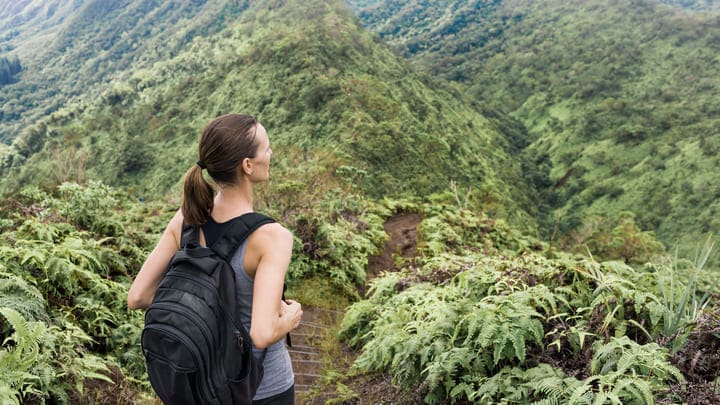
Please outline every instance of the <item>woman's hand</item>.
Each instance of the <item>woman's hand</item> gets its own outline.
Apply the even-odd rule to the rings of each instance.
[[[280,318],[284,320],[290,324],[291,330],[296,328],[299,326],[303,313],[300,303],[296,301],[288,299],[281,303],[280,312]]]

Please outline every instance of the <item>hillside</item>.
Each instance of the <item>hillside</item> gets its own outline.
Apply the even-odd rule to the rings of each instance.
[[[24,132],[28,126],[73,101],[84,100],[90,95],[97,95],[99,88],[130,70],[151,66],[156,62],[171,57],[186,46],[193,37],[218,32],[243,11],[248,5],[243,1],[201,1],[167,2],[123,0],[119,1],[1,0],[0,5],[0,57],[18,57],[24,69],[11,84],[3,85],[0,94],[0,141],[8,143]]]
[[[720,11],[720,3],[714,0],[661,0],[662,3],[687,10],[703,13],[708,12],[716,12]]]
[[[45,2],[0,0],[0,19],[15,27],[3,60],[22,62],[4,90],[22,91],[28,106],[3,124],[23,128],[0,146],[0,403],[155,403],[140,344],[144,313],[127,309],[127,288],[179,205],[179,184],[187,168],[195,164],[197,136],[208,119],[229,111],[254,113],[268,130],[272,145],[271,182],[256,189],[254,207],[287,227],[296,239],[286,278],[288,296],[307,308],[302,327],[293,331],[297,400],[312,403],[646,403],[719,403],[717,365],[720,361],[720,307],[717,302],[718,272],[707,271],[707,259],[718,256],[707,238],[696,261],[671,256],[650,232],[639,228],[640,213],[618,212],[615,217],[591,218],[592,206],[577,204],[582,179],[615,178],[593,159],[597,173],[579,171],[587,148],[607,148],[607,159],[630,159],[615,146],[632,151],[655,137],[599,141],[604,132],[586,132],[581,144],[577,124],[596,118],[623,120],[618,103],[601,114],[574,115],[593,107],[610,79],[599,74],[597,91],[583,95],[568,84],[569,95],[552,99],[559,80],[552,72],[532,73],[544,53],[528,54],[521,74],[504,65],[512,82],[478,75],[445,80],[472,67],[459,57],[452,73],[433,52],[454,49],[443,41],[502,11],[511,16],[502,32],[543,32],[529,14],[508,14],[508,7],[524,7],[545,18],[565,6],[553,2],[546,11],[525,2],[420,2],[426,8],[405,8],[401,2],[387,2],[395,24],[427,38],[428,53],[419,45],[406,59],[364,28],[340,0],[267,0],[245,3],[229,0],[155,2],[151,0]],[[560,244],[533,237],[550,204],[560,207],[576,202],[577,210],[555,222],[565,231],[578,221],[586,224]],[[46,71],[17,45],[21,39],[48,49],[37,54],[51,69]],[[102,48],[118,43],[138,44],[137,52],[105,54]],[[526,37],[515,36],[504,45],[511,63]],[[651,114],[671,108],[656,101],[638,106]],[[555,154],[565,147],[580,150],[572,159]],[[488,52],[490,48],[467,46],[456,53]],[[539,79],[550,90],[536,96]],[[64,38],[67,47],[40,38]],[[136,18],[153,23],[148,34]],[[330,314],[332,324],[321,322],[320,312]],[[58,103],[45,111],[44,96]],[[700,113],[684,105],[703,126]],[[372,0],[356,3],[371,10]],[[547,54],[558,51],[548,42]]]
[[[720,107],[716,96],[720,88],[716,66],[720,40],[720,19],[719,15],[685,11],[652,1],[555,1],[537,2],[520,0],[491,2],[446,0],[436,2],[350,1],[363,23],[423,71],[460,83],[468,96],[514,116],[526,126],[531,144],[522,158],[550,165],[552,182],[545,190],[545,201],[555,207],[552,217],[546,218],[546,234],[565,234],[578,229],[585,219],[596,214],[614,219],[622,211],[633,211],[642,227],[653,230],[668,247],[680,246],[682,255],[692,255],[703,234],[720,232],[720,183],[715,175],[720,165]]]
[[[326,168],[335,181],[352,185],[358,192],[375,197],[394,196],[423,196],[455,188],[457,196],[483,205],[483,209],[509,219],[523,229],[534,229],[534,186],[543,175],[527,170],[514,156],[519,153],[524,135],[512,120],[506,119],[479,103],[465,103],[460,93],[428,76],[414,73],[403,61],[356,24],[341,2],[317,2],[302,7],[296,2],[272,2],[252,5],[223,30],[211,35],[197,35],[175,55],[147,67],[142,61],[134,64],[122,75],[84,95],[81,102],[71,103],[28,127],[4,152],[2,188],[6,194],[29,182],[49,188],[66,180],[100,179],[110,185],[131,186],[140,196],[157,197],[175,188],[187,167],[194,161],[195,144],[199,131],[209,118],[228,111],[254,112],[271,132],[280,180],[289,188],[303,187],[304,173],[291,170],[299,164]]]
[[[710,304],[699,311],[688,310],[698,298],[687,292],[694,282],[708,275],[686,261],[668,262],[654,259],[652,264],[630,266],[618,261],[601,262],[560,252],[550,256],[541,243],[522,238],[501,224],[461,209],[438,209],[439,206],[417,207],[423,219],[419,225],[415,252],[395,262],[399,271],[385,272],[372,281],[366,298],[349,306],[343,321],[340,336],[360,353],[353,363],[350,377],[336,373],[325,382],[323,399],[347,403],[358,403],[437,404],[451,403],[504,404],[612,404],[693,404],[718,403],[716,388],[717,368],[709,365],[717,362],[719,306]],[[374,387],[357,384],[369,375]],[[678,329],[680,319],[694,323]]]

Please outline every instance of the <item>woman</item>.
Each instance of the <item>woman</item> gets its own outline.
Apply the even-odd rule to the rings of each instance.
[[[184,183],[182,206],[170,221],[160,240],[143,265],[128,293],[128,306],[132,309],[146,308],[151,304],[154,293],[172,257],[180,246],[182,224],[201,225],[201,243],[209,246],[222,235],[231,219],[253,211],[253,185],[269,179],[269,165],[272,152],[265,128],[250,115],[228,114],[214,119],[204,129],[199,142],[199,161],[187,172]],[[287,229],[276,223],[260,226],[238,249],[230,262],[236,273],[237,288],[242,321],[249,330],[258,358],[267,347],[264,359],[264,377],[252,403],[261,404],[294,404],[294,377],[288,351],[284,344],[284,337],[299,325],[302,314],[301,304],[292,300],[282,301],[284,280],[291,256],[293,237]],[[218,186],[217,192],[202,176],[204,169]]]

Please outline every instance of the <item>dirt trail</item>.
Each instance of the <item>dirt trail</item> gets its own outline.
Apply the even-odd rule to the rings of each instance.
[[[416,213],[409,213],[395,215],[387,220],[384,226],[385,231],[390,237],[386,243],[383,252],[379,255],[370,257],[368,261],[367,276],[367,281],[371,280],[378,275],[382,271],[388,271],[397,270],[396,266],[393,259],[393,255],[399,255],[406,258],[415,256],[417,251],[417,228],[421,219],[420,215]]]
[[[342,321],[344,312],[311,307],[303,308],[304,314],[299,328],[291,334],[293,346],[289,349],[295,375],[296,404],[320,404],[325,402],[322,398],[307,399],[308,395],[317,384],[320,376],[323,364],[322,359],[322,343],[330,331]],[[382,271],[390,271],[397,270],[393,256],[412,257],[416,255],[417,235],[417,228],[421,219],[420,215],[415,213],[395,215],[386,221],[384,228],[389,237],[382,252],[378,255],[369,258],[367,272],[367,282],[378,276]],[[365,387],[352,387],[365,398],[357,403],[372,403],[372,399],[365,397],[365,393],[377,391],[375,385],[389,386],[389,382],[368,381]],[[365,291],[363,286],[361,294]]]
[[[302,403],[303,396],[310,391],[320,375],[322,367],[322,342],[331,327],[342,321],[343,312],[313,307],[304,307],[303,312],[303,319],[297,329],[291,333],[292,347],[288,348],[291,358],[295,375],[295,389],[298,399],[297,404]]]

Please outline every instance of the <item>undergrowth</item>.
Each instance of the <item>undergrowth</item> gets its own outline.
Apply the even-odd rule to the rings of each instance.
[[[720,311],[715,302],[715,278],[702,269],[713,248],[710,239],[694,262],[660,255],[640,265],[557,251],[474,209],[459,208],[446,196],[432,196],[426,201],[365,200],[319,174],[315,176],[326,191],[302,203],[277,184],[260,193],[262,211],[274,216],[291,229],[296,237],[294,259],[288,274],[289,294],[306,304],[338,310],[355,300],[348,308],[339,335],[360,353],[353,365],[356,375],[390,376],[404,394],[427,402],[534,403],[671,403],[688,398],[693,387],[703,387],[705,398],[717,399],[711,388],[717,382],[716,356],[704,354],[707,349],[720,347]],[[142,401],[149,391],[139,340],[143,313],[126,309],[126,294],[130,282],[176,208],[176,202],[142,202],[104,184],[92,182],[83,186],[67,182],[51,192],[30,187],[0,205],[0,360],[0,397],[3,403],[39,402],[70,403],[116,386],[135,391],[134,401]],[[378,253],[386,238],[382,222],[397,212],[417,212],[421,218],[415,257],[395,257],[397,272],[387,272],[373,279],[365,299],[358,300],[357,289],[365,283],[368,256]],[[344,399],[355,400],[360,396],[329,365],[326,384]],[[330,345],[335,356],[348,356],[340,346]],[[305,186],[295,185],[297,193],[305,193]]]
[[[655,255],[648,263],[632,267],[621,261],[597,261],[591,257],[558,252],[518,235],[480,213],[437,206],[425,210],[418,238],[418,257],[406,260],[400,272],[386,273],[372,281],[367,297],[348,308],[340,336],[360,353],[353,366],[356,373],[389,373],[396,384],[407,393],[419,391],[425,402],[522,403],[650,403],[687,399],[688,393],[677,387],[687,387],[687,371],[672,358],[686,346],[698,319],[720,312],[697,287],[697,279],[704,279],[702,267],[713,246],[709,242],[697,263]]]

